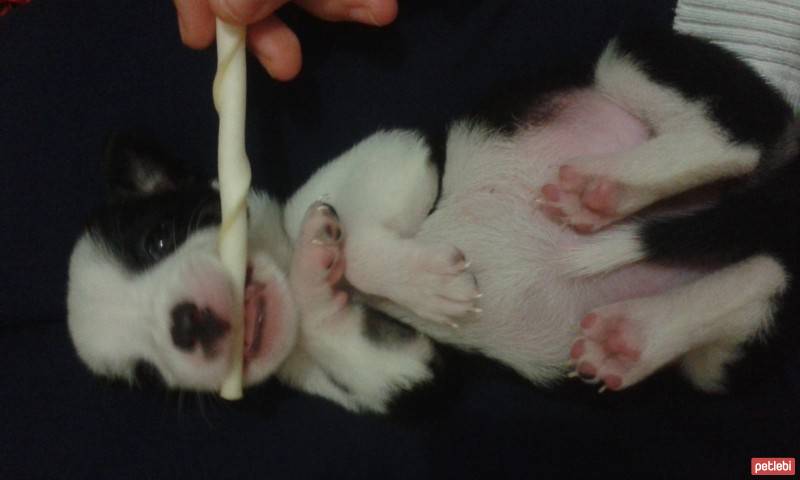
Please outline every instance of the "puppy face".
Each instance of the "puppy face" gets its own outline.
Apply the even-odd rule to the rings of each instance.
[[[153,146],[134,138],[116,137],[108,149],[106,173],[111,193],[108,203],[91,217],[87,228],[75,246],[70,263],[67,305],[69,330],[79,356],[96,374],[132,380],[137,363],[146,362],[156,368],[168,386],[198,390],[217,390],[230,368],[233,295],[232,284],[217,255],[217,239],[220,217],[218,192],[209,183],[192,179]],[[245,311],[245,384],[259,383],[276,370],[294,345],[297,326],[295,309],[284,274],[289,250],[278,205],[268,198],[254,194],[249,199],[250,236]]]

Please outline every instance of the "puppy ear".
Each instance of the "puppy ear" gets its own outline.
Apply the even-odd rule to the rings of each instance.
[[[106,146],[104,167],[106,180],[112,195],[117,197],[134,196],[145,196],[176,189],[178,185],[191,179],[178,162],[170,156],[154,141],[137,133],[123,133],[115,132],[110,137]]]

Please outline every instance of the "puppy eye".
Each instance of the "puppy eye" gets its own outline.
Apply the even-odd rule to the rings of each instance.
[[[144,248],[146,253],[152,260],[157,261],[170,253],[175,249],[176,245],[175,235],[171,225],[166,222],[162,222],[145,236]]]

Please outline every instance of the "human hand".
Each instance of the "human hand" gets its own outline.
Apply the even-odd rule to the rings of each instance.
[[[397,16],[397,0],[173,0],[178,14],[179,29],[183,43],[191,48],[200,49],[208,47],[215,39],[215,16],[234,25],[247,26],[247,46],[273,78],[284,81],[292,79],[299,73],[302,63],[302,55],[299,40],[293,31],[274,14],[277,9],[291,1],[315,16],[328,21],[352,21],[381,27],[392,22]]]

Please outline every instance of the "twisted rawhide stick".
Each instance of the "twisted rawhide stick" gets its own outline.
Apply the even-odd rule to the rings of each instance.
[[[244,332],[244,296],[247,262],[247,196],[250,188],[251,172],[245,149],[246,64],[245,59],[245,29],[227,24],[217,18],[216,25],[216,36],[218,63],[213,89],[214,104],[219,116],[218,171],[222,216],[218,246],[222,263],[232,279],[233,295],[231,346],[231,370],[222,384],[220,394],[224,399],[235,400],[242,397]]]

